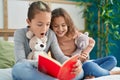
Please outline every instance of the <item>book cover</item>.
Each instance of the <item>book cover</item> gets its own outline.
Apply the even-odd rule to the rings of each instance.
[[[74,56],[67,60],[62,64],[59,63],[59,62],[52,58],[46,55],[42,54],[40,56],[39,54],[38,66],[38,70],[52,76],[58,78],[60,80],[70,80],[74,78],[75,76],[75,74],[71,74],[72,67],[77,61],[79,57],[78,55],[74,55]]]

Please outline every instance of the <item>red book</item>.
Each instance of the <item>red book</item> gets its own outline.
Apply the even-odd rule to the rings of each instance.
[[[74,56],[67,60],[62,64],[59,63],[59,62],[52,58],[46,55],[42,54],[40,56],[39,54],[38,66],[38,70],[52,76],[58,78],[60,80],[73,80],[71,79],[75,78],[76,75],[75,74],[71,74],[71,71],[73,66],[77,61],[79,57],[78,55],[74,55]]]

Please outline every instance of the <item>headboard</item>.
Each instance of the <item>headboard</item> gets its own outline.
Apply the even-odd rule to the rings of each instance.
[[[0,29],[0,37],[3,37],[4,40],[8,40],[9,35],[10,36],[13,36],[15,29],[8,29],[8,15],[7,2],[9,0],[3,0],[3,10],[4,8],[3,13],[3,29]]]

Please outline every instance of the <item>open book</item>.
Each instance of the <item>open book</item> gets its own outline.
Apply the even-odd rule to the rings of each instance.
[[[77,61],[79,57],[77,53],[77,55],[75,55],[69,59],[67,60],[62,64],[59,63],[59,62],[52,58],[46,55],[42,54],[39,55],[38,66],[38,70],[52,76],[59,79],[60,80],[73,80],[71,79],[75,78],[76,75],[75,74],[71,74],[71,71],[73,66]]]

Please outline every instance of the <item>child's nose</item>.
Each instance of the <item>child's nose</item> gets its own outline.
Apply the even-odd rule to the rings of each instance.
[[[46,32],[48,28],[48,26],[44,25],[43,30],[43,32]]]
[[[59,28],[60,31],[63,29],[60,25]]]

